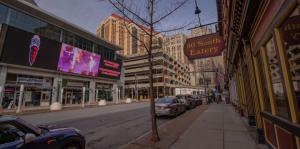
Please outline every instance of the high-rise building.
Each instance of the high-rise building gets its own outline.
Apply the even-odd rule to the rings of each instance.
[[[188,60],[183,51],[184,46],[186,39],[186,35],[182,33],[181,33],[173,35],[167,36],[166,35],[163,39],[163,48],[166,53],[170,56],[172,56],[175,60],[185,64],[188,63]]]
[[[177,87],[186,88],[190,88],[190,75],[187,73],[189,69],[188,65],[181,63],[177,61],[172,57],[171,57],[161,49],[153,50],[153,60],[154,60],[152,72],[153,72],[153,96],[157,98],[161,96],[170,96],[175,95],[175,91]],[[149,63],[147,54],[134,54],[126,57],[128,58],[124,60],[125,76],[125,94],[128,98],[143,99],[149,99],[149,90],[150,86],[149,71]]]
[[[145,31],[149,31],[149,29],[141,25],[137,25],[128,20],[124,19],[124,18],[117,14],[114,13],[101,22],[97,29],[96,34],[97,36],[102,38],[106,40],[123,48],[123,51],[119,51],[119,53],[126,56],[126,55],[130,55],[140,53],[146,53],[146,49],[145,46],[149,47],[149,36],[146,35]],[[161,47],[162,45],[162,37],[161,35],[157,35],[153,40],[153,45],[157,47]]]

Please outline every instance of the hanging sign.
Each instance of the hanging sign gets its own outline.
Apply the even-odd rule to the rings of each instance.
[[[184,47],[184,52],[188,59],[192,60],[197,59],[210,57],[217,56],[221,55],[224,48],[224,41],[222,37],[218,33],[215,33],[211,34],[200,36],[195,37],[187,39],[185,44]]]

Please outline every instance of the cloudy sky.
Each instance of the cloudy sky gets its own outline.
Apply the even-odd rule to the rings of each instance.
[[[112,13],[117,11],[105,0],[35,0],[39,7],[54,14],[54,15],[58,16],[95,34],[97,26],[99,25],[99,23]],[[160,24],[159,28],[163,29],[172,26],[174,27],[183,25],[184,24],[190,24],[189,27],[194,27],[192,26],[198,25],[198,18],[194,15],[195,7],[195,0],[189,0],[186,4]],[[217,20],[216,4],[216,0],[197,0],[199,7],[201,11],[201,22],[202,24],[214,22]],[[160,0],[159,6],[159,10],[163,14],[164,8],[169,8],[171,4],[175,0]],[[135,2],[133,3],[141,2],[141,0],[131,0]],[[186,32],[186,28],[182,30],[182,32]]]

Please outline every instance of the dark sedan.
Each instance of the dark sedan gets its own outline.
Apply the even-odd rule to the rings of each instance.
[[[155,105],[155,109],[157,117],[158,116],[175,116],[180,114],[181,113],[185,112],[186,109],[184,104],[181,102],[175,97],[164,97],[156,100]]]
[[[21,119],[14,116],[0,116],[0,149],[19,149],[17,148],[24,149],[85,149],[85,138],[80,133],[78,129],[72,128],[58,128],[51,126],[43,126],[37,127],[30,124]]]
[[[192,95],[192,98],[195,102],[197,106],[202,105],[202,100],[200,96],[196,95]]]

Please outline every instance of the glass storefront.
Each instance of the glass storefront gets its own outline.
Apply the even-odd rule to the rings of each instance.
[[[86,82],[74,80],[63,80],[63,89],[62,104],[64,105],[81,104],[82,104],[83,94],[83,87],[85,87],[85,92],[84,96],[85,100],[85,103],[87,103],[89,99],[89,82]]]
[[[292,100],[296,100],[299,111],[300,109],[300,36],[299,32],[300,28],[300,7],[298,6],[289,16],[285,21],[281,27],[280,29],[284,42],[283,40],[284,46],[284,51],[286,55],[288,63],[287,62],[288,66],[289,72],[293,86],[292,90],[294,91],[295,95],[295,99]]]
[[[49,106],[51,103],[52,92],[55,90],[52,87],[52,78],[40,77],[24,75],[11,74],[7,74],[7,78],[4,90],[3,98],[1,103],[3,108],[8,110],[15,109],[17,108],[19,100],[21,85],[25,86],[24,87],[22,99],[22,107],[32,107]]]
[[[104,100],[109,101],[113,101],[113,95],[112,97],[113,91],[113,86],[112,84],[98,83],[96,85],[96,101]]]
[[[288,101],[285,88],[284,89],[284,84],[283,80],[281,67],[278,53],[277,48],[276,49],[274,38],[271,38],[267,43],[265,48],[266,48],[267,57],[268,61],[268,65],[269,67],[273,92],[276,108],[276,114],[279,116],[289,119],[289,112]]]

